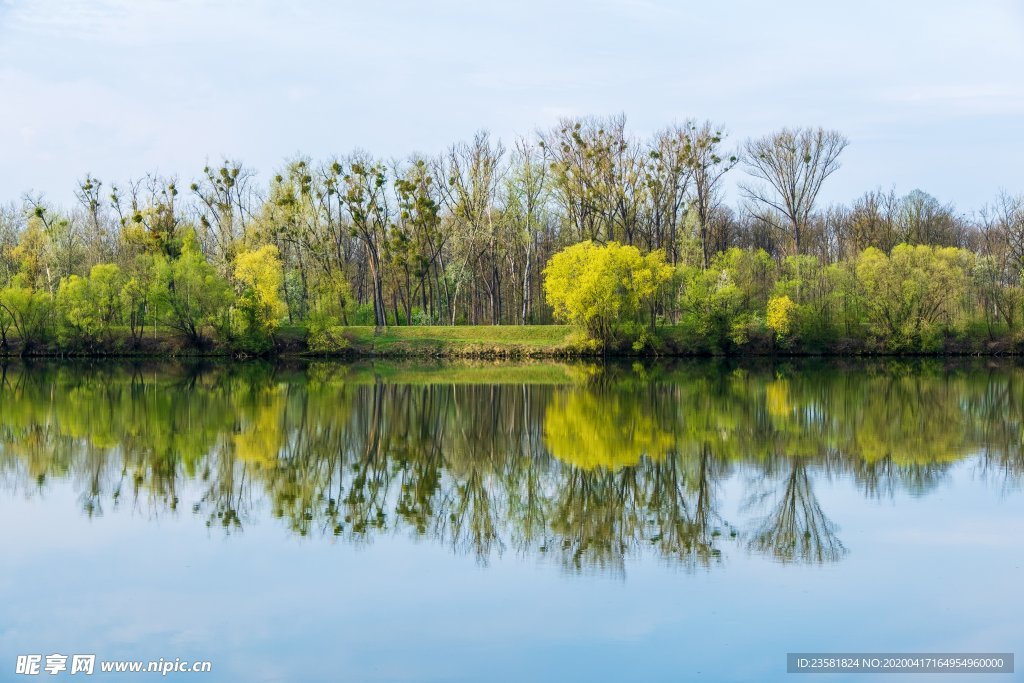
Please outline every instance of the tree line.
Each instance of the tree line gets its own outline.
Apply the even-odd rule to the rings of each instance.
[[[34,193],[0,209],[0,345],[11,336],[30,344],[54,338],[66,344],[93,344],[121,328],[136,340],[155,326],[169,327],[199,346],[212,336],[258,346],[267,344],[280,324],[305,325],[313,334],[340,325],[543,324],[553,322],[560,307],[545,289],[545,269],[555,255],[578,244],[625,245],[644,255],[658,254],[671,276],[628,306],[652,322],[690,323],[693,332],[717,330],[721,346],[743,341],[745,328],[775,333],[781,340],[827,327],[832,335],[862,337],[880,331],[911,346],[941,330],[983,325],[990,335],[1015,330],[1021,315],[1021,274],[1024,269],[1024,197],[1003,192],[987,207],[969,216],[919,190],[900,197],[894,191],[870,190],[849,205],[821,206],[818,195],[836,169],[848,140],[836,131],[811,128],[786,129],[744,142],[731,142],[721,125],[687,120],[642,138],[628,132],[625,117],[568,119],[506,146],[483,131],[437,155],[386,161],[363,151],[319,161],[303,157],[289,159],[265,184],[240,161],[227,160],[186,181],[153,174],[118,185],[87,175],[77,186],[75,206],[59,207]],[[956,306],[917,291],[933,281],[934,269],[953,268]],[[740,174],[738,202],[729,207],[722,184],[728,174]],[[892,272],[878,264],[904,263],[908,273]],[[765,272],[739,274],[746,260]]]

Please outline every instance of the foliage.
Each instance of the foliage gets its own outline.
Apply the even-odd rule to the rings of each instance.
[[[706,339],[714,347],[740,346],[760,335],[763,325],[764,309],[775,282],[776,265],[764,250],[749,251],[733,248],[715,256],[707,270],[692,265],[680,268],[682,274],[679,301],[682,312],[681,324],[696,335]]]
[[[769,301],[767,307],[766,322],[769,328],[773,330],[779,340],[786,340],[791,333],[793,326],[793,318],[797,305],[786,295],[779,297],[772,297]]]
[[[849,364],[697,363],[624,367],[602,363],[581,374],[564,366],[465,363],[456,366],[316,363],[295,371],[262,363],[153,366],[140,383],[139,368],[113,365],[9,365],[0,388],[0,467],[15,488],[44,494],[59,481],[74,483],[85,511],[94,515],[130,496],[147,502],[149,514],[173,514],[183,490],[196,491],[189,501],[195,514],[232,533],[270,513],[296,534],[317,534],[355,544],[406,531],[485,558],[503,548],[557,555],[571,568],[617,563],[648,548],[666,560],[705,563],[716,558],[715,538],[746,529],[736,540],[781,561],[822,562],[841,556],[842,543],[815,486],[825,477],[845,476],[868,498],[940,490],[953,465],[969,460],[1004,487],[1018,486],[1024,473],[1020,444],[1024,384],[1020,366],[914,360]],[[729,506],[721,491],[734,485],[751,505]],[[474,330],[448,327],[444,331],[468,334]]]
[[[49,320],[52,309],[52,298],[47,291],[33,289],[25,284],[26,279],[21,275],[14,278],[9,286],[0,291],[0,309],[22,342],[24,351],[45,340],[49,330]]]
[[[239,284],[240,290],[236,304],[243,315],[243,334],[252,340],[261,340],[271,337],[287,312],[287,307],[281,295],[283,290],[283,275],[278,248],[272,245],[266,245],[261,248],[240,253],[235,260],[234,275]]]
[[[161,256],[154,261],[154,279],[152,287],[152,301],[166,324],[182,333],[193,344],[202,345],[207,339],[205,332],[206,326],[223,325],[224,317],[232,301],[231,285],[216,273],[215,269],[203,256],[193,233],[189,232],[184,236],[180,257],[170,260]]]
[[[67,344],[81,343],[93,344],[108,336],[112,328],[120,317],[124,279],[122,272],[116,264],[99,264],[93,267],[88,278],[71,275],[61,281],[54,302],[59,315],[58,336],[61,342]]]
[[[585,329],[590,336],[607,347],[620,340],[643,340],[643,317],[651,315],[649,307],[672,277],[673,271],[665,262],[663,252],[655,251],[643,256],[637,248],[612,242],[602,247],[588,240],[567,248],[553,256],[544,272],[544,291],[556,318]]]
[[[614,401],[604,400],[604,396],[581,388],[556,396],[548,406],[544,421],[544,442],[551,454],[563,462],[584,470],[601,468],[613,471],[638,464],[643,456],[655,460],[665,457],[675,443],[672,435],[661,429],[648,409],[641,392],[625,392]]]
[[[355,301],[347,281],[339,275],[323,277],[317,284],[308,323],[307,343],[311,351],[319,353],[336,353],[347,349],[349,345],[344,333],[342,325],[348,325],[351,319],[359,320]],[[362,314],[362,324],[373,324],[373,311],[367,306]]]
[[[942,333],[952,331],[959,324],[958,305],[966,294],[974,256],[967,251],[951,247],[914,246],[902,244],[896,246],[889,256],[874,248],[866,249],[857,259],[856,272],[862,288],[864,304],[868,315],[869,332],[896,349],[933,349],[940,343]]]
[[[95,341],[103,327],[93,303],[88,280],[74,274],[62,281],[58,289],[55,301],[56,308],[60,316],[60,332],[59,337],[62,343],[80,341],[89,343]]]
[[[77,184],[74,207],[56,207],[36,193],[0,208],[0,347],[51,351],[142,347],[144,331],[181,336],[192,347],[215,339],[231,348],[268,348],[284,324],[324,350],[347,345],[347,326],[373,325],[382,336],[387,326],[528,325],[568,321],[577,327],[576,350],[648,348],[656,352],[767,352],[778,345],[797,351],[1020,351],[1024,316],[1024,196],[1001,192],[992,203],[968,214],[918,189],[902,195],[873,189],[850,204],[819,207],[817,197],[839,165],[847,141],[839,132],[815,128],[783,129],[739,144],[743,159],[719,124],[688,120],[639,136],[630,132],[624,116],[570,118],[506,145],[483,131],[432,158],[418,154],[388,162],[358,149],[338,158],[288,158],[262,188],[255,170],[231,158],[208,165],[187,181],[151,174],[112,186],[88,174]],[[751,182],[739,182],[743,204],[727,204],[722,177],[742,163]]]

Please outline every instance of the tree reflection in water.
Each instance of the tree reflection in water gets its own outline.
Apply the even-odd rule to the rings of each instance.
[[[569,571],[592,569],[621,572],[630,557],[650,552],[687,568],[707,568],[722,560],[727,543],[787,562],[818,563],[839,561],[847,552],[814,487],[823,476],[852,482],[867,496],[926,495],[962,460],[1001,486],[1018,486],[1023,468],[1024,385],[1017,365],[947,365],[923,361],[856,364],[841,368],[811,363],[756,368],[707,362],[640,366],[454,364],[410,366],[322,363],[294,366],[259,364],[22,364],[0,366],[0,474],[8,492],[41,493],[57,479],[74,485],[85,513],[97,517],[124,505],[147,515],[180,514],[180,502],[208,524],[235,533],[260,515],[270,513],[298,535],[330,535],[355,544],[393,533],[427,537],[484,561],[506,550],[552,558]],[[720,489],[729,480],[751,481],[741,519],[726,520],[721,512]]]
[[[790,473],[783,477],[782,491],[769,513],[754,530],[748,543],[749,548],[769,555],[782,562],[824,563],[840,560],[847,552],[837,534],[838,528],[826,516],[814,492],[806,461],[802,458],[791,458],[788,464]]]

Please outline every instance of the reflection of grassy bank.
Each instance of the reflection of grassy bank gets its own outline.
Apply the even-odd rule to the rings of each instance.
[[[592,364],[544,362],[534,361],[499,362],[475,360],[460,360],[428,362],[396,361],[362,361],[345,365],[329,362],[317,362],[312,364],[313,370],[332,376],[351,384],[369,384],[378,383],[423,385],[446,384],[483,384],[546,385],[574,384],[584,381],[599,370]]]

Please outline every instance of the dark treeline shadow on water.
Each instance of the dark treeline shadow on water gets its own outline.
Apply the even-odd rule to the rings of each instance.
[[[805,359],[620,363],[417,363],[65,362],[0,364],[0,495],[41,495],[52,487],[72,486],[84,514],[95,518],[122,507],[152,515],[190,515],[222,533],[239,533],[260,516],[272,515],[293,534],[363,544],[390,533],[424,537],[482,561],[508,551],[548,558],[569,571],[621,571],[630,557],[651,554],[688,569],[714,567],[731,547],[786,563],[839,562],[848,552],[818,490],[840,481],[869,499],[930,494],[961,464],[999,491],[1018,488],[1024,472],[1024,366],[1016,360],[887,359],[846,361]],[[741,486],[743,505],[726,515],[721,494],[724,486]]]

